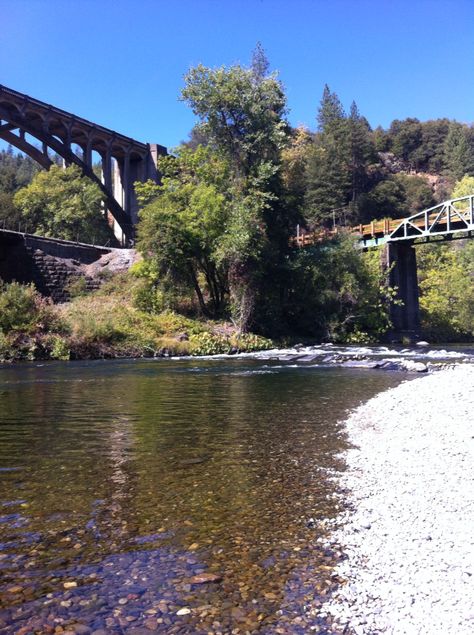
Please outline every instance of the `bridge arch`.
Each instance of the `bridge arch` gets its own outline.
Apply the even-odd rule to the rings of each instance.
[[[85,175],[98,185],[103,194],[105,206],[114,221],[114,231],[122,244],[132,244],[134,240],[134,228],[138,219],[138,208],[133,186],[134,181],[158,180],[159,176],[156,165],[158,156],[166,154],[166,148],[157,144],[146,144],[138,141],[18,92],[0,85],[0,138],[23,152],[48,169],[52,162],[48,155],[49,148],[62,158],[66,165],[76,164]],[[94,172],[92,158],[95,151],[101,160],[102,180]],[[39,141],[40,149],[28,141],[26,134]],[[81,149],[82,157],[74,152],[74,144]]]

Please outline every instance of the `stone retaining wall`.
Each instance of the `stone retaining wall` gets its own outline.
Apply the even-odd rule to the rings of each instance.
[[[6,282],[34,283],[39,292],[43,295],[49,297],[55,302],[63,302],[70,299],[69,287],[75,280],[84,279],[84,289],[89,292],[100,287],[100,280],[84,274],[81,268],[85,265],[90,265],[112,250],[107,248],[50,239],[7,231],[0,231],[0,278]]]

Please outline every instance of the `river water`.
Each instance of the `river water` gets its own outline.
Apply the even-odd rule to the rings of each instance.
[[[343,503],[337,489],[337,473],[345,467],[337,455],[347,447],[342,422],[348,409],[408,377],[406,373],[295,362],[295,355],[288,351],[252,357],[211,360],[104,361],[0,366],[0,633],[126,633],[142,635],[149,633],[330,633],[331,626],[317,610],[340,582],[332,571],[341,554],[325,546],[330,524]]]

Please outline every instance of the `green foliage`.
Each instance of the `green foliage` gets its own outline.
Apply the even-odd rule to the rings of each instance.
[[[443,341],[453,341],[471,339],[474,335],[474,286],[472,282],[474,275],[474,243],[470,241],[461,241],[448,245],[423,245],[417,248],[420,297],[420,306],[422,317],[422,324],[425,331],[432,340]]]
[[[287,125],[284,119],[286,111],[286,100],[282,86],[275,75],[268,75],[265,62],[260,51],[258,64],[249,69],[237,65],[227,68],[210,69],[200,65],[190,70],[185,77],[185,87],[182,92],[183,99],[200,119],[200,129],[207,139],[210,145],[224,153],[238,175],[247,176],[257,170],[261,163],[278,161],[278,151],[286,144],[286,131]]]
[[[368,122],[359,112],[356,103],[352,103],[349,116],[346,116],[338,97],[325,86],[318,114],[319,132],[315,136],[313,149],[307,160],[306,219],[309,226],[332,224],[334,220],[343,217],[345,222],[359,222],[358,208],[359,198],[369,185],[369,168],[376,158],[374,142]]]
[[[14,204],[14,194],[0,191],[0,228],[15,230],[17,230],[21,227],[22,221],[22,217],[21,213]]]
[[[445,155],[446,165],[450,175],[456,179],[460,179],[466,175],[474,176],[474,131],[456,122],[451,122],[445,142]]]
[[[382,270],[378,251],[363,254],[356,249],[352,237],[340,237],[336,240],[322,243],[311,248],[299,251],[292,262],[293,278],[294,283],[287,298],[287,319],[294,331],[306,336],[345,342],[366,341],[379,338],[390,328],[389,313],[389,302],[393,296],[393,290],[385,286],[385,274]]]
[[[52,335],[49,341],[50,351],[50,355],[51,359],[63,361],[67,361],[70,359],[71,353],[68,340],[64,337],[60,335]]]
[[[408,118],[404,120],[394,120],[391,125],[389,131],[391,143],[391,149],[397,156],[401,158],[413,167],[415,166],[416,160],[415,154],[422,142],[422,126],[417,118]]]
[[[155,188],[156,198],[151,198],[149,185],[136,184],[137,193],[141,200],[151,201],[141,210],[138,232],[138,247],[147,263],[146,277],[152,282],[148,292],[153,294],[157,288],[156,300],[163,309],[163,292],[169,296],[177,287],[195,292],[202,314],[215,317],[221,314],[225,306],[226,284],[225,275],[217,254],[223,227],[227,225],[228,203],[225,197],[218,189],[226,173],[226,165],[206,148],[200,147],[195,151],[182,147],[175,159],[166,158],[161,161],[162,185]],[[141,303],[148,300],[142,295]]]
[[[399,174],[393,178],[404,188],[405,208],[402,215],[411,215],[428,208],[436,204],[432,189],[428,183],[423,177],[413,175]]]
[[[84,276],[77,276],[79,277],[74,277],[70,280],[65,289],[71,298],[79,297],[85,295],[87,292],[87,282]]]
[[[206,332],[201,332],[190,336],[190,350],[191,354],[200,356],[226,354],[240,352],[253,352],[259,350],[267,350],[275,347],[272,341],[264,337],[249,333],[241,333],[230,337],[225,335]]]
[[[361,221],[368,222],[373,219],[390,217],[395,218],[399,218],[405,215],[407,209],[406,200],[406,194],[402,182],[398,179],[391,178],[380,182],[368,193],[362,196],[360,202],[360,207]]]
[[[101,208],[102,195],[99,187],[87,178],[82,176],[80,170],[77,166],[71,166],[65,169],[53,164],[48,172],[39,172],[30,184],[16,193],[14,199],[15,204],[21,212],[23,222],[28,226],[28,231],[69,240],[79,240],[85,242],[104,243],[111,235]]]
[[[451,198],[459,198],[470,195],[474,194],[474,176],[466,175],[458,181],[455,185],[452,192]]]
[[[398,218],[413,214],[436,204],[432,189],[423,177],[405,174],[396,174],[391,178],[381,181],[368,193],[360,197],[359,205],[360,217],[363,222],[368,222],[374,219],[385,218]]]
[[[223,336],[210,333],[201,333],[190,336],[191,351],[193,355],[199,356],[225,354],[230,353],[232,349],[229,339]]]
[[[36,292],[34,285],[22,285],[16,282],[9,284],[0,283],[0,331],[6,334],[13,332],[24,332],[29,333],[35,330],[42,331],[46,330],[51,319],[52,315],[50,304]]]
[[[257,47],[250,69],[237,65],[227,68],[210,69],[201,65],[188,72],[182,96],[199,118],[199,127],[195,130],[205,141],[207,146],[180,147],[176,158],[165,158],[160,163],[160,171],[165,175],[159,188],[137,186],[137,196],[143,204],[139,232],[139,247],[146,260],[153,260],[157,275],[155,285],[168,295],[177,287],[192,290],[203,315],[216,317],[230,310],[235,323],[244,331],[258,322],[256,312],[258,295],[262,305],[265,301],[264,282],[280,264],[289,248],[289,239],[297,212],[285,206],[281,176],[281,152],[288,140],[288,125],[285,119],[286,101],[282,87],[276,76],[268,74],[268,63],[261,47]]]
[[[7,150],[0,150],[0,193],[5,193],[13,195],[16,191],[28,185],[36,174],[39,172],[40,168],[33,160],[18,153],[15,155],[10,145]]]

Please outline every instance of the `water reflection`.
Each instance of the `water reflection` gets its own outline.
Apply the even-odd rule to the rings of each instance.
[[[326,551],[317,540],[325,533],[324,520],[338,512],[331,472],[343,468],[337,457],[345,442],[338,423],[347,408],[402,379],[398,374],[311,368],[268,371],[271,364],[248,359],[219,361],[133,362],[97,362],[16,366],[0,369],[0,633],[52,632],[59,627],[122,633],[139,628],[169,633],[250,632],[284,633],[329,632],[331,626],[316,614],[318,603],[338,583],[331,572],[337,555]]]

